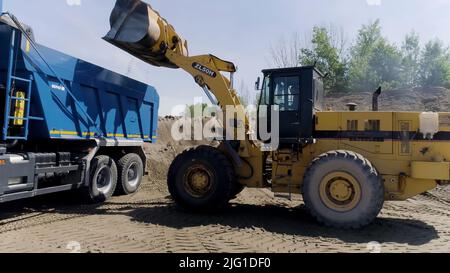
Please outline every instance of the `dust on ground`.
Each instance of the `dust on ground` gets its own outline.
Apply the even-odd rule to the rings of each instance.
[[[68,192],[0,205],[0,252],[144,252],[275,252],[279,253],[332,252],[369,252],[375,249],[384,252],[450,252],[450,188],[442,187],[404,202],[387,202],[379,218],[371,225],[359,231],[345,231],[324,227],[316,223],[308,213],[301,200],[291,201],[275,198],[270,191],[262,189],[247,189],[224,210],[214,214],[192,214],[176,207],[168,195],[166,183],[166,172],[173,158],[186,147],[198,145],[198,142],[178,142],[171,139],[172,118],[160,119],[159,143],[145,146],[149,159],[148,164],[150,172],[137,195],[117,197],[102,205],[81,205],[76,195]],[[388,95],[405,102],[403,110],[429,110],[425,103],[430,99],[442,111],[446,111],[449,96],[436,91],[436,99],[430,95],[427,100],[416,100],[415,105],[409,102],[409,94],[393,93]],[[344,102],[355,102],[370,109],[370,93],[368,99],[365,95],[333,100],[335,109]],[[381,109],[388,110],[385,102],[380,99]]]

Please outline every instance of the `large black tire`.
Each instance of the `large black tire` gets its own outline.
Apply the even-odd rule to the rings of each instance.
[[[132,154],[127,154],[117,161],[118,175],[118,181],[116,191],[115,193],[118,195],[128,195],[136,193],[138,191],[143,179],[144,170],[144,166],[142,160],[139,155],[130,153]]]
[[[234,169],[231,163],[225,155],[220,151],[212,147],[206,146],[199,146],[199,147],[186,150],[176,158],[170,167],[168,174],[168,185],[169,191],[176,203],[183,208],[194,211],[211,211],[225,207],[228,203],[232,195],[236,177]]]
[[[232,200],[236,199],[241,192],[245,189],[245,186],[236,182],[233,186],[233,191],[232,189],[230,200]]]
[[[90,170],[90,181],[89,186],[83,189],[83,192],[88,201],[95,203],[101,203],[106,201],[110,199],[115,191],[117,183],[118,172],[117,171],[117,167],[113,159],[105,155],[101,155],[96,157],[91,161]]]
[[[320,156],[314,160],[305,175],[303,186],[303,195],[306,206],[312,215],[321,223],[327,226],[345,229],[358,229],[368,225],[374,221],[382,209],[384,201],[384,186],[377,171],[369,161],[362,156],[353,152],[347,151],[331,151]]]

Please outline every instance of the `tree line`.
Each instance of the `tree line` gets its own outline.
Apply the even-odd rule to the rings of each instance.
[[[338,92],[351,92],[372,91],[380,86],[385,90],[436,87],[450,87],[450,50],[440,39],[431,40],[422,45],[418,34],[413,31],[405,36],[400,45],[391,42],[383,35],[380,20],[361,26],[352,45],[347,46],[343,31],[336,31],[336,28],[319,26],[313,28],[311,37],[304,46],[300,46],[299,39],[295,38],[291,42],[281,41],[279,46],[272,48],[273,64],[278,67],[297,66],[315,66],[326,75],[324,82],[326,90]]]

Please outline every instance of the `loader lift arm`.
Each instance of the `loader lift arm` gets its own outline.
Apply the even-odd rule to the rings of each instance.
[[[257,142],[250,139],[250,122],[243,106],[232,83],[232,77],[236,70],[235,65],[231,62],[225,61],[212,55],[189,56],[187,43],[164,18],[159,15],[150,5],[139,0],[117,0],[110,19],[111,29],[103,39],[151,65],[177,69],[181,68],[192,76],[197,84],[202,88],[211,99],[210,92],[217,98],[217,102],[226,117],[226,106],[234,106],[237,113],[238,120],[228,120],[224,122],[225,132],[231,124],[240,124],[245,127],[245,139],[240,141],[237,150],[232,148],[228,141],[223,141],[220,147],[234,163],[239,183],[251,187],[262,187],[266,183],[263,176],[264,154],[260,149]],[[230,72],[230,79],[224,76],[223,72]]]

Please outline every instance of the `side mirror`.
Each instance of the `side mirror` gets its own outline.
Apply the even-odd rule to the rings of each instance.
[[[257,91],[261,90],[260,88],[260,84],[261,80],[260,77],[258,77],[256,82],[255,83],[255,90]]]

